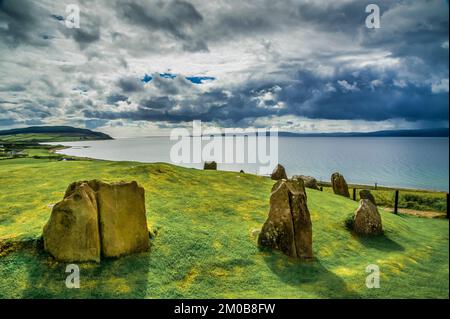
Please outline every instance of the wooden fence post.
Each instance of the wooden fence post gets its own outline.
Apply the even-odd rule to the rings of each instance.
[[[399,194],[399,190],[396,190],[395,193],[395,197],[394,210],[394,214],[398,214],[398,208]]]
[[[446,196],[447,207],[446,212],[446,218],[449,219],[449,212],[448,208],[449,204],[449,193],[447,193]]]
[[[353,188],[353,200],[356,201],[356,188]]]

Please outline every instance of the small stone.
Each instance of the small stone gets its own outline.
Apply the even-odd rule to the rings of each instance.
[[[305,187],[308,188],[318,190],[320,190],[319,185],[318,187],[317,181],[314,177],[310,176],[298,175],[296,175],[291,178],[293,179],[299,179],[303,180],[304,184]]]
[[[356,233],[364,235],[378,235],[383,233],[381,216],[378,211],[377,207],[368,199],[361,199],[360,204],[355,214],[354,218],[353,229]]]
[[[274,180],[281,180],[283,179],[288,180],[287,175],[285,171],[285,169],[282,165],[278,164],[273,171],[271,175],[271,179]]]
[[[217,163],[215,161],[211,161],[209,162],[205,162],[204,165],[204,170],[217,170]]]
[[[331,182],[334,193],[338,195],[350,198],[349,189],[348,191],[348,186],[344,178],[341,174],[336,172],[332,174],[331,178]]]

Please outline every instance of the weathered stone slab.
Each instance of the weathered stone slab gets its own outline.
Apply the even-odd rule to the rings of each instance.
[[[259,245],[269,247],[280,250],[285,254],[291,257],[305,259],[313,257],[312,248],[312,226],[305,193],[304,190],[297,181],[283,180],[278,182],[273,186],[270,201],[270,209],[268,218],[263,226],[258,238]]]
[[[54,206],[49,220],[45,226],[43,231],[44,249],[58,260],[63,262],[86,261],[94,261],[99,262],[101,252],[100,239],[98,227],[98,219],[96,195],[94,190],[86,183],[81,183],[75,187],[69,186],[63,200]]]
[[[332,174],[331,178],[331,182],[333,190],[335,194],[350,198],[350,196],[347,183],[344,178],[341,174],[336,172]]]

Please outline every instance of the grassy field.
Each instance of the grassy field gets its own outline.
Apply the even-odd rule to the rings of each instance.
[[[421,190],[405,189],[399,189],[399,208],[411,209],[413,210],[446,213],[447,209],[447,201],[446,199],[447,193],[443,192]],[[362,189],[369,189],[375,198],[377,205],[384,207],[393,208],[395,200],[395,189],[386,187],[374,187],[363,185],[349,185],[349,191],[352,198],[353,187],[357,189],[356,196],[356,200],[360,200],[359,191]],[[327,184],[322,183],[324,191],[331,193],[333,192],[332,188]]]
[[[95,138],[81,134],[77,135],[72,133],[71,134],[55,133],[36,133],[32,134],[25,134],[3,135],[0,136],[0,142],[10,142],[8,143],[15,142],[63,142],[67,141],[88,140],[95,139]]]
[[[309,263],[291,259],[275,251],[257,248],[255,230],[259,230],[267,217],[269,205],[269,193],[273,183],[269,178],[230,172],[193,170],[164,164],[148,164],[84,160],[68,162],[60,162],[41,159],[24,158],[0,161],[0,278],[0,298],[338,298],[449,298],[449,225],[446,219],[428,219],[394,214],[381,210],[385,235],[377,238],[358,238],[345,228],[345,220],[357,207],[358,203],[326,192],[308,190],[308,200],[313,226],[313,248],[316,260]],[[57,263],[39,249],[39,238],[52,210],[49,206],[61,200],[67,186],[71,181],[96,178],[109,181],[136,180],[145,188],[147,213],[150,231],[155,234],[150,252],[95,264],[81,264],[81,289],[70,290],[65,287],[65,264]],[[365,267],[370,264],[377,264],[381,271],[381,289],[367,289],[365,285]]]

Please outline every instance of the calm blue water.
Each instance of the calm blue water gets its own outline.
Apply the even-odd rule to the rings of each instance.
[[[320,180],[328,181],[335,170],[341,172],[350,183],[372,184],[376,183],[380,185],[440,190],[449,191],[449,138],[362,137],[279,137],[279,162],[286,167],[288,175],[303,174],[313,176]],[[168,137],[147,137],[145,138],[121,139],[106,141],[69,142],[61,144],[73,147],[60,152],[68,155],[89,157],[100,159],[123,161],[156,162],[170,162],[170,149],[175,142],[170,141]],[[219,169],[237,171],[241,169],[249,173],[258,173],[258,168],[253,164],[219,164]],[[201,168],[203,164],[177,164],[188,167]]]

